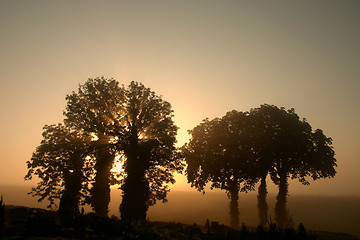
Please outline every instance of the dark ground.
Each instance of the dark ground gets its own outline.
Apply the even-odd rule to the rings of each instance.
[[[171,222],[148,222],[141,224],[130,224],[122,222],[117,217],[107,218],[98,218],[91,214],[81,215],[81,223],[77,222],[74,228],[67,228],[61,227],[58,221],[56,212],[37,208],[30,208],[19,206],[6,206],[5,211],[5,239],[130,239],[202,239],[206,240],[235,239],[296,239],[342,240],[358,240],[360,239],[348,234],[320,231],[306,231],[306,235],[302,235],[299,229],[282,231],[275,228],[275,226],[268,226],[263,229],[259,229],[252,227],[244,227],[238,230],[234,230],[229,227],[212,221],[210,229],[200,225],[194,224],[186,224]]]
[[[308,230],[314,230],[322,236],[322,239],[349,239],[349,235],[360,237],[360,196],[310,196],[294,195],[290,194],[288,201],[288,207],[295,223],[295,229],[301,221]],[[193,191],[170,191],[167,204],[158,203],[150,208],[148,212],[148,220],[152,222],[179,222],[191,226],[194,222],[199,226],[203,226],[208,218],[211,221],[216,221],[224,225],[229,225],[228,207],[229,201],[225,193],[218,191],[209,191],[204,195],[201,193]],[[4,195],[5,205],[11,205],[24,206],[34,208],[45,208],[48,203],[46,201],[41,202],[27,194],[31,188],[30,186],[5,185],[0,184],[0,194]],[[239,198],[240,218],[240,222],[246,224],[246,226],[255,226],[258,224],[256,191],[248,193],[241,193]],[[112,188],[111,195],[111,201],[109,207],[110,212],[108,216],[113,216],[119,217],[119,204],[121,201],[121,191]],[[273,211],[275,204],[276,194],[268,194],[269,214],[270,218],[274,219]],[[86,207],[85,212],[92,210]],[[327,232],[332,232],[330,237]],[[336,233],[347,233],[345,234],[334,234]]]

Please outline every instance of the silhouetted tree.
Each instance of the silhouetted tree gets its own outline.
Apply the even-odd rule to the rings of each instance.
[[[278,112],[278,108],[274,106],[267,105],[263,105],[258,108],[251,109],[249,116],[251,122],[249,132],[249,137],[248,141],[251,142],[253,149],[254,154],[256,155],[255,160],[255,166],[257,174],[260,180],[260,184],[258,188],[258,209],[260,224],[265,224],[268,219],[268,207],[266,197],[267,199],[267,186],[266,179],[269,173],[273,172],[275,167],[276,157],[277,157],[273,150],[273,143],[275,134],[278,128],[276,124],[276,115]]]
[[[79,211],[79,201],[85,202],[89,195],[88,188],[93,170],[91,159],[90,144],[90,136],[82,132],[75,131],[61,124],[56,125],[44,125],[43,139],[32,156],[31,160],[27,162],[28,172],[24,180],[30,180],[35,175],[41,180],[35,188],[32,188],[32,196],[40,196],[39,201],[46,199],[50,202],[49,207],[55,206],[55,200],[60,198],[59,213],[63,223],[71,224],[73,218]]]
[[[210,121],[206,119],[192,130],[189,132],[192,136],[189,142],[183,148],[187,165],[187,177],[192,186],[196,188],[200,191],[204,191],[204,188],[209,181],[211,183],[210,187],[224,189],[227,193],[230,199],[230,222],[232,227],[239,227],[239,212],[238,205],[239,191],[245,191],[252,190],[257,179],[254,170],[254,156],[251,144],[249,141],[249,123],[248,113],[234,111],[229,112],[222,118],[216,118]]]
[[[64,115],[66,116],[65,123],[74,128],[88,133],[94,136],[93,147],[94,145],[96,159],[95,168],[96,172],[95,181],[91,190],[91,204],[97,215],[106,216],[108,212],[108,205],[110,201],[110,185],[114,179],[110,171],[114,163],[115,153],[114,147],[116,142],[115,136],[121,136],[122,126],[120,120],[124,111],[124,102],[125,96],[123,87],[119,86],[118,82],[113,79],[107,79],[103,78],[90,79],[84,84],[79,86],[78,91],[66,96],[67,103]]]
[[[269,172],[272,179],[279,187],[279,191],[275,208],[275,217],[279,227],[283,227],[289,220],[286,207],[288,188],[288,178],[297,179],[304,184],[309,184],[305,177],[311,176],[314,180],[325,177],[333,177],[336,172],[334,168],[336,161],[334,157],[334,152],[331,146],[331,138],[327,138],[318,128],[314,133],[309,123],[304,119],[300,120],[294,109],[287,110],[271,105],[263,105],[259,108],[251,110],[254,130],[253,136],[254,150],[257,155],[257,165],[261,180],[258,198],[259,214],[261,222],[265,221],[267,207],[266,202],[266,177]]]
[[[173,172],[182,170],[182,165],[177,155],[175,147],[177,128],[172,119],[173,115],[173,111],[170,104],[140,83],[131,82],[126,92],[126,105],[124,117],[122,119],[124,133],[118,145],[119,149],[123,151],[125,156],[125,168],[126,178],[122,181],[123,198],[120,206],[121,218],[124,220],[145,220],[148,207],[154,204],[158,200],[166,201],[167,192],[169,191],[167,183],[174,183]]]
[[[125,178],[120,182],[123,193],[123,198],[121,206],[121,214],[123,219],[145,219],[147,209],[158,200],[166,201],[166,195],[169,190],[166,183],[174,183],[173,171],[183,168],[177,156],[175,145],[177,128],[172,120],[173,112],[169,103],[163,100],[148,88],[138,82],[131,82],[128,88],[121,86],[114,79],[97,78],[88,80],[84,85],[80,85],[78,92],[67,96],[67,107],[64,113],[66,117],[65,124],[95,136],[93,144],[96,150],[96,162],[95,167],[96,173],[94,185],[92,189],[92,205],[97,215],[107,215],[110,198],[110,184],[115,180],[110,171],[116,154],[121,155],[124,162]]]

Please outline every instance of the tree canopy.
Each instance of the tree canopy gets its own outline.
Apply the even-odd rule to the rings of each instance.
[[[253,123],[254,149],[257,155],[257,167],[262,183],[259,188],[259,211],[267,211],[266,199],[266,185],[265,180],[268,173],[270,173],[271,178],[279,187],[279,192],[275,209],[275,214],[276,220],[281,227],[289,221],[286,206],[288,190],[288,178],[297,179],[304,184],[309,184],[308,177],[310,177],[314,180],[326,177],[334,177],[336,164],[331,138],[326,137],[320,129],[313,131],[311,125],[304,119],[300,119],[293,108],[288,110],[271,105],[264,104],[257,108],[251,110],[250,115]],[[267,215],[266,213],[259,213],[262,223]]]
[[[184,153],[187,164],[187,175],[189,183],[202,192],[206,184],[210,183],[211,188],[218,188],[226,190],[231,198],[231,224],[235,227],[238,222],[237,196],[239,191],[253,190],[256,182],[261,179],[258,198],[259,216],[263,224],[267,219],[267,208],[266,197],[267,193],[266,184],[266,177],[270,174],[271,178],[279,187],[279,192],[275,209],[276,220],[281,227],[289,220],[287,215],[286,204],[288,189],[288,178],[297,179],[304,184],[309,184],[308,178],[310,177],[314,180],[326,177],[333,177],[335,173],[336,162],[331,138],[326,137],[320,129],[313,131],[306,119],[300,119],[293,109],[287,109],[265,104],[246,112],[230,111],[224,117],[211,120],[207,119],[190,131],[191,139],[183,148]]]
[[[68,176],[67,172],[62,173],[57,170],[73,158],[80,157],[90,166],[84,165],[80,166],[78,170],[87,173],[91,168],[93,179],[81,178],[83,185],[87,187],[87,195],[91,204],[97,215],[106,216],[108,212],[108,205],[110,201],[110,184],[119,183],[123,191],[122,214],[123,219],[145,219],[147,209],[158,200],[166,201],[166,196],[169,191],[167,183],[174,183],[173,171],[181,171],[183,167],[175,147],[177,128],[173,121],[173,111],[170,104],[141,83],[132,82],[126,87],[115,80],[102,78],[91,79],[79,86],[78,90],[66,96],[67,103],[64,113],[64,124],[45,126],[44,138],[28,165],[29,171],[25,179],[30,179],[34,174],[39,176],[42,180],[38,187],[32,191],[41,199],[47,198],[53,205],[55,199],[60,197],[63,186],[66,190]],[[123,161],[124,174],[120,174],[123,180],[117,181],[111,170],[116,156],[120,156]],[[64,140],[58,136],[86,136],[86,147],[80,149],[75,140]],[[74,178],[76,169],[72,169],[70,175]],[[66,182],[63,184],[57,185],[58,182]],[[66,159],[59,162],[59,158]]]
[[[32,179],[33,175],[37,176],[40,180],[36,188],[32,188],[32,196],[40,196],[39,201],[46,199],[49,201],[49,207],[56,207],[55,200],[60,198],[65,193],[70,193],[83,203],[86,202],[89,195],[89,186],[93,173],[93,165],[90,144],[90,136],[83,132],[74,131],[61,123],[56,125],[44,125],[43,139],[33,154],[31,159],[27,162],[28,172],[24,179],[28,180]]]
[[[91,191],[91,204],[97,215],[107,216],[108,212],[108,205],[110,201],[110,184],[114,183],[114,177],[111,173],[115,157],[115,137],[120,136],[123,128],[121,121],[124,114],[125,104],[124,105],[125,93],[124,87],[119,85],[117,81],[113,79],[102,78],[89,79],[84,84],[79,86],[78,91],[66,96],[67,104],[64,112],[65,118],[64,120],[65,124],[79,131],[86,132],[94,137],[92,144],[95,150],[95,162],[94,166],[96,174]]]
[[[174,183],[173,171],[181,171],[182,167],[180,160],[177,156],[175,147],[177,128],[172,119],[173,115],[173,111],[171,105],[142,84],[134,82],[131,82],[126,92],[126,112],[124,115],[124,134],[118,146],[120,150],[124,151],[126,157],[125,166],[125,171],[127,175],[122,184],[123,196],[123,200],[120,207],[122,219],[145,219],[148,207],[154,204],[158,200],[166,201],[166,195],[168,191],[167,183]]]
[[[173,120],[173,112],[171,104],[142,84],[134,81],[127,86],[121,85],[115,80],[102,77],[88,80],[75,91],[66,96],[67,103],[64,113],[64,122],[56,125],[45,125],[42,141],[27,164],[28,170],[25,180],[37,176],[41,181],[32,191],[33,196],[38,196],[40,201],[46,199],[50,202],[49,207],[56,206],[55,200],[60,199],[59,212],[66,213],[71,217],[78,211],[79,203],[90,203],[97,215],[107,216],[110,199],[110,184],[119,183],[122,191],[121,216],[123,220],[145,220],[147,209],[158,201],[165,201],[169,191],[168,184],[176,182],[173,176],[174,171],[181,172],[184,167],[182,157],[186,160],[188,182],[199,191],[205,192],[205,187],[208,183],[211,189],[216,188],[224,190],[230,199],[230,218],[232,227],[239,227],[239,211],[238,206],[239,192],[254,190],[256,182],[261,180],[258,197],[259,216],[263,223],[267,217],[266,188],[266,179],[268,174],[279,188],[275,210],[276,220],[281,227],[288,221],[286,206],[288,190],[288,178],[297,179],[304,184],[309,184],[309,177],[314,180],[335,176],[336,161],[331,138],[327,137],[321,129],[312,130],[311,125],[304,119],[300,119],[293,109],[279,108],[273,105],[264,104],[247,112],[231,111],[221,118],[207,119],[190,131],[191,139],[180,151],[175,147],[177,128]],[[119,181],[111,171],[116,156],[121,156],[123,172]]]
[[[231,225],[237,227],[239,223],[238,212],[238,192],[252,190],[255,185],[257,177],[255,174],[252,161],[254,156],[250,142],[246,141],[248,138],[248,114],[242,112],[232,111],[227,113],[224,117],[211,120],[206,119],[192,130],[190,131],[191,137],[189,143],[184,146],[184,153],[187,164],[187,177],[192,186],[202,191],[209,181],[211,188],[217,188],[225,190],[229,194],[230,200],[230,207]]]
[[[122,119],[124,112],[124,107],[125,91],[124,87],[119,85],[117,81],[113,79],[108,79],[101,77],[102,78],[88,79],[83,85],[79,85],[78,91],[70,94],[66,96],[67,104],[64,113],[65,117],[66,117],[64,121],[67,125],[79,130],[97,135],[111,135],[109,136],[118,135],[121,131],[122,125],[120,121]]]

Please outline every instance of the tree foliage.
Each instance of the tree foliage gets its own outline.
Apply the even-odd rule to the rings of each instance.
[[[43,139],[33,154],[31,159],[27,162],[28,172],[24,179],[29,180],[36,175],[40,180],[37,186],[31,192],[33,196],[40,196],[39,201],[46,199],[49,201],[49,207],[56,207],[55,200],[66,194],[70,194],[75,201],[73,207],[78,207],[79,199],[84,204],[89,196],[89,184],[91,180],[93,172],[93,167],[91,150],[90,145],[90,136],[85,133],[72,130],[72,129],[61,124],[55,125],[44,125]]]
[[[120,208],[122,218],[126,220],[145,220],[147,209],[158,201],[166,201],[169,183],[174,183],[173,173],[182,171],[184,166],[180,160],[183,156],[186,161],[188,182],[200,191],[205,192],[205,187],[208,183],[211,189],[218,188],[226,191],[230,199],[231,226],[238,227],[239,223],[238,199],[240,190],[246,192],[254,189],[256,181],[261,180],[258,197],[259,216],[262,222],[266,220],[268,207],[266,201],[267,190],[266,179],[268,175],[280,187],[275,210],[277,223],[282,227],[288,221],[286,206],[288,190],[288,178],[297,179],[304,184],[309,184],[309,178],[314,180],[335,176],[336,160],[331,138],[327,137],[320,128],[314,131],[306,119],[300,119],[293,108],[288,110],[265,104],[246,112],[231,111],[221,118],[207,119],[190,131],[191,140],[179,151],[175,148],[177,127],[173,121],[173,111],[170,104],[141,83],[131,82],[128,86],[120,85],[116,80],[103,78],[90,79],[79,87],[77,91],[67,95],[64,124],[44,126],[43,139],[27,164],[29,170],[24,179],[30,180],[34,175],[40,179],[39,185],[32,189],[32,195],[40,197],[39,201],[46,199],[50,202],[49,207],[56,206],[55,200],[60,198],[59,212],[73,216],[78,210],[79,202],[90,202],[97,215],[107,216],[110,199],[110,184],[119,183],[123,193],[123,198]],[[124,171],[119,182],[111,171],[116,156],[121,156]]]
[[[267,211],[266,198],[266,184],[265,180],[268,173],[270,173],[271,178],[279,187],[279,193],[277,197],[277,203],[275,207],[275,214],[278,225],[283,226],[289,220],[287,214],[286,205],[288,190],[288,178],[297,179],[303,184],[309,184],[308,177],[310,177],[314,180],[326,177],[333,177],[336,172],[334,168],[336,164],[335,154],[332,145],[331,138],[327,138],[320,129],[313,131],[309,123],[304,119],[300,119],[293,109],[286,110],[272,105],[264,105],[250,111],[250,115],[253,123],[253,135],[254,151],[258,157],[256,158],[258,173],[262,180],[259,190],[259,210],[263,211]],[[259,213],[262,222],[268,213]]]
[[[51,205],[55,205],[55,200],[61,197],[61,201],[68,204],[71,199],[67,191],[69,179],[75,179],[79,171],[90,175],[80,175],[84,176],[94,176],[93,179],[87,178],[81,178],[81,184],[86,187],[86,196],[90,196],[89,200],[96,214],[102,216],[107,215],[110,198],[110,184],[120,183],[123,193],[122,214],[125,219],[145,219],[147,209],[158,200],[166,201],[166,196],[169,190],[167,183],[174,183],[173,171],[181,171],[183,167],[175,147],[177,128],[172,119],[173,115],[171,105],[142,84],[132,81],[129,86],[125,87],[113,79],[102,78],[91,79],[79,86],[78,90],[66,96],[67,103],[64,113],[64,120],[65,126],[61,124],[48,126],[44,128],[43,140],[28,163],[29,171],[25,179],[31,179],[34,174],[42,180],[37,187],[33,189],[33,195],[40,196],[40,200],[47,198]],[[115,157],[120,155],[123,162],[124,174],[111,173]],[[76,165],[73,170],[67,166],[78,158],[83,160],[86,165]],[[83,137],[84,142],[86,137],[86,143],[82,149],[77,145],[79,138]],[[116,180],[115,175],[123,177],[121,181]],[[78,184],[79,176],[75,182]]]
[[[206,119],[192,130],[189,131],[192,136],[189,142],[183,148],[187,164],[187,177],[192,186],[202,191],[208,182],[212,188],[225,189],[231,196],[231,222],[235,226],[237,213],[237,191],[253,190],[255,182],[261,179],[258,196],[259,217],[262,223],[266,222],[268,206],[266,202],[267,191],[266,180],[269,173],[274,182],[279,186],[279,192],[275,209],[277,223],[282,227],[288,220],[286,205],[288,190],[288,178],[297,179],[304,184],[309,184],[309,178],[316,179],[334,176],[336,164],[335,153],[332,146],[332,139],[325,136],[320,129],[313,131],[306,119],[300,119],[293,109],[279,108],[273,105],[264,104],[245,113],[234,111],[228,112],[224,117],[211,120]],[[233,195],[231,189],[235,189]]]
[[[166,183],[174,183],[173,172],[182,170],[182,164],[177,156],[175,147],[177,128],[172,119],[173,115],[173,111],[170,104],[140,83],[131,82],[126,92],[126,109],[123,121],[124,131],[118,146],[124,153],[126,157],[125,166],[125,170],[126,176],[121,187],[123,191],[123,199],[120,208],[122,219],[145,219],[148,207],[154,204],[158,200],[166,201],[166,195],[169,190]]]
[[[90,79],[84,84],[79,86],[78,91],[66,96],[67,104],[64,112],[66,124],[80,131],[86,132],[92,135],[96,138],[92,144],[95,149],[95,155],[96,159],[94,168],[96,172],[95,179],[91,192],[91,204],[97,215],[107,216],[108,212],[108,205],[110,201],[110,184],[114,182],[114,177],[110,171],[113,165],[115,156],[115,148],[114,137],[121,134],[122,126],[120,121],[124,112],[124,107],[125,92],[123,87],[114,79],[107,79],[103,78]]]
[[[122,114],[124,114],[124,107],[125,92],[123,86],[120,86],[116,80],[112,79],[108,79],[101,77],[102,78],[88,79],[83,85],[79,85],[78,91],[66,96],[67,104],[64,113],[66,119],[64,120],[66,124],[74,128],[90,133],[94,133],[96,136],[100,134],[109,136],[118,135],[121,130],[121,123],[119,122],[122,118]]]
[[[247,191],[253,189],[257,179],[253,166],[253,156],[254,158],[251,142],[247,142],[249,131],[248,113],[233,111],[227,113],[224,117],[211,120],[206,119],[192,130],[189,132],[192,136],[188,144],[184,145],[184,152],[187,165],[187,177],[192,186],[203,192],[205,187],[208,182],[211,188],[217,188],[225,190],[231,199],[230,204],[231,225],[237,227],[239,223],[238,214],[238,195],[239,191]]]

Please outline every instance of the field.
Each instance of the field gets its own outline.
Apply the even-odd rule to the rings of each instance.
[[[288,207],[296,226],[301,222],[309,229],[320,231],[327,231],[348,233],[353,235],[360,236],[360,197],[330,196],[290,196],[288,200]],[[195,222],[199,224],[204,224],[207,218],[218,221],[224,224],[229,224],[228,207],[229,202],[225,193],[215,193],[209,192],[204,195],[196,192],[174,192],[169,194],[169,202],[165,204],[159,204],[149,210],[149,217],[151,220],[172,221],[177,221],[187,223]],[[256,226],[258,223],[256,193],[240,194],[239,204],[240,212],[240,221],[248,225]],[[270,218],[274,219],[273,212],[276,196],[271,194],[268,197],[269,210]]]
[[[288,207],[292,215],[295,228],[301,222],[305,225],[306,229],[320,231],[325,236],[331,232],[333,237],[335,233],[342,233],[349,234],[360,237],[360,197],[354,196],[296,196],[290,195],[288,201]],[[204,195],[198,192],[174,191],[169,194],[167,204],[160,203],[150,208],[148,215],[148,219],[153,222],[157,221],[164,222],[180,222],[186,224],[193,224],[204,225],[207,219],[227,225],[229,224],[228,209],[228,200],[226,194],[222,192],[209,192]],[[0,194],[4,195],[5,204],[23,206],[45,208],[46,204],[37,202],[37,200],[26,194],[30,187],[16,186],[0,186]],[[258,223],[255,192],[246,194],[240,194],[239,204],[240,212],[240,221],[244,223],[248,226],[256,226]],[[118,206],[121,200],[120,191],[112,189],[112,200],[110,204],[110,215],[119,216]],[[275,195],[269,194],[268,198],[270,219],[273,218],[273,210],[275,202]],[[334,239],[344,238],[347,235],[341,234]],[[87,212],[91,209],[86,208]]]

